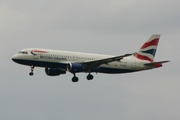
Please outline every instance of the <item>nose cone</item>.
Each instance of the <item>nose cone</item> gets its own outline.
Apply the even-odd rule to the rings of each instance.
[[[12,60],[15,62],[17,62],[19,59],[18,55],[16,54],[12,56]]]

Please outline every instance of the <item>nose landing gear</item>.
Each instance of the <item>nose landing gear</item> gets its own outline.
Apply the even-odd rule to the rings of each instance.
[[[29,75],[32,76],[34,75],[33,70],[34,72],[34,66],[33,65],[29,67],[31,67],[31,73],[30,71]]]

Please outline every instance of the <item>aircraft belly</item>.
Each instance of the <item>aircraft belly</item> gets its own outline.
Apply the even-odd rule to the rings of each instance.
[[[29,65],[29,66],[33,65],[37,67],[47,67],[58,68],[67,69],[67,64],[63,63],[53,62],[44,61],[26,60],[20,59],[15,61],[17,62],[17,63],[25,65]]]
[[[98,67],[100,68],[95,68],[90,72],[94,72],[105,73],[109,73],[113,74],[114,72],[114,74],[121,73],[126,73],[138,71],[136,70],[124,69],[120,68],[110,68],[102,67]]]

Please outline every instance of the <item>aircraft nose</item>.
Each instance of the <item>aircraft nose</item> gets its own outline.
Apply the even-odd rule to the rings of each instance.
[[[12,61],[17,62],[18,58],[19,59],[17,55],[16,54],[12,56]]]

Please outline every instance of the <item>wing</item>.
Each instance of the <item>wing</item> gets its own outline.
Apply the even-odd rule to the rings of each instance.
[[[90,70],[91,69],[99,66],[103,64],[107,64],[114,61],[119,61],[125,57],[132,55],[133,54],[125,54],[125,55],[113,57],[102,59],[90,61],[85,62],[81,63],[84,65],[84,69],[86,70]]]

